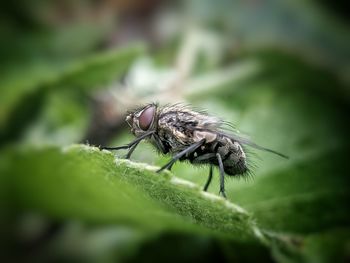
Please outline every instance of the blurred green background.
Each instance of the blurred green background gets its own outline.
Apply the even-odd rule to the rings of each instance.
[[[349,18],[343,1],[286,1],[268,0],[232,1],[226,0],[148,1],[104,0],[98,1],[18,0],[1,4],[0,13],[0,211],[1,262],[194,262],[350,262],[349,159],[350,55]],[[113,154],[98,150],[94,145],[122,145],[133,139],[124,121],[126,111],[148,102],[170,103],[185,102],[233,123],[240,132],[259,144],[290,156],[289,160],[249,148],[249,162],[255,175],[245,179],[229,178],[225,181],[229,203],[218,197],[218,170],[206,196],[200,191],[208,175],[208,167],[194,167],[185,163],[176,163],[172,173],[156,174],[153,168],[142,163],[158,166],[165,164],[170,156],[159,156],[150,145],[142,143],[133,155],[131,162],[121,160],[125,152]]]

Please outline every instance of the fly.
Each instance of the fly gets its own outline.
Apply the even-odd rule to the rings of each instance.
[[[288,157],[273,150],[262,147],[246,139],[233,134],[226,133],[223,127],[224,122],[217,118],[209,115],[203,112],[198,112],[180,104],[177,104],[161,107],[153,103],[142,107],[127,115],[126,120],[136,138],[135,140],[126,145],[117,147],[101,147],[101,149],[113,150],[128,149],[127,158],[129,158],[138,145],[142,140],[146,140],[155,146],[155,148],[163,154],[171,154],[173,158],[156,172],[160,172],[166,169],[170,170],[175,162],[186,160],[193,164],[205,164],[209,165],[209,175],[203,190],[206,192],[213,178],[213,167],[218,166],[220,175],[220,187],[219,194],[226,198],[224,176],[243,176],[249,172],[247,164],[247,159],[244,147],[246,145],[276,154],[284,158]]]

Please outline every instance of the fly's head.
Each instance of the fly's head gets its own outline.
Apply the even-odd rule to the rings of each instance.
[[[142,135],[145,133],[156,129],[157,109],[157,105],[153,104],[149,104],[144,107],[134,112],[127,115],[126,120],[131,129],[131,132],[137,137]]]

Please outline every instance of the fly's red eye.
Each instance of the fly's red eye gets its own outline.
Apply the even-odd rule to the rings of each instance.
[[[155,111],[155,107],[153,106],[150,107],[146,109],[140,114],[139,119],[139,126],[142,130],[147,131],[150,126],[153,120]]]

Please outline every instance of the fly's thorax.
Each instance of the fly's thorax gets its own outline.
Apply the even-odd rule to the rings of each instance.
[[[175,149],[169,149],[175,152],[183,146],[186,146],[193,143],[193,131],[188,127],[188,123],[184,121],[184,115],[180,112],[171,112],[161,112],[159,116],[158,123],[157,132],[160,138],[168,143],[169,143],[170,147]]]
[[[211,131],[212,127],[210,126],[216,124],[217,119],[209,116],[202,113],[191,110],[189,108],[179,105],[173,105],[168,107],[164,107],[159,110],[158,128],[157,132],[168,141],[174,141],[174,144],[180,144],[186,146],[201,140],[205,139],[207,143],[214,141],[216,138],[216,134]]]
[[[153,104],[149,104],[144,107],[134,112],[127,115],[126,120],[131,129],[131,132],[137,137],[142,135],[148,132],[153,130],[155,131],[157,127],[157,115],[158,117],[157,109],[157,105]]]

